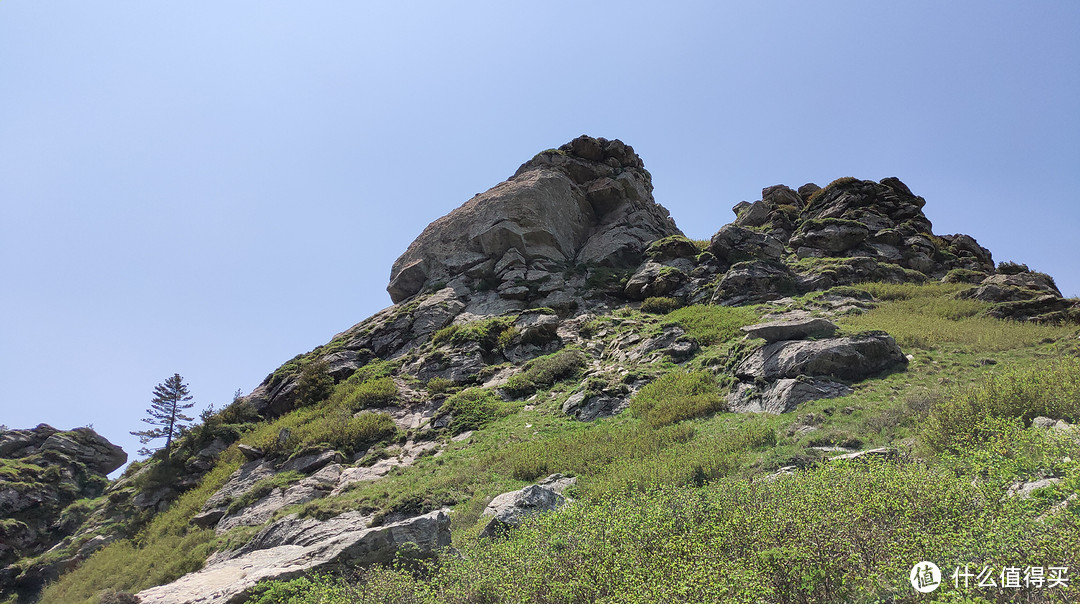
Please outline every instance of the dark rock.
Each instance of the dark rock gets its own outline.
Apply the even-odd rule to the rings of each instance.
[[[814,400],[844,396],[853,393],[851,388],[843,384],[825,379],[804,378],[800,379],[782,378],[761,387],[753,383],[739,383],[726,399],[731,412],[765,412],[777,414],[793,411],[800,404]]]
[[[712,297],[712,303],[732,306],[775,299],[797,292],[797,285],[793,275],[786,265],[773,261],[758,260],[738,263],[732,266],[721,279]]]
[[[883,332],[869,332],[860,335],[812,341],[801,340],[777,342],[766,345],[754,351],[736,368],[735,373],[741,380],[752,381],[759,377],[768,380],[806,376],[818,376],[852,380],[861,379],[907,363],[907,359],[891,336]]]
[[[783,243],[769,235],[741,227],[734,224],[729,224],[721,228],[711,239],[708,250],[720,261],[729,264],[756,259],[777,260],[784,254],[784,247]]]
[[[762,338],[769,342],[788,340],[798,340],[810,338],[825,338],[833,336],[838,329],[836,325],[827,319],[817,318],[799,319],[767,322],[741,327],[742,331],[752,338]]]

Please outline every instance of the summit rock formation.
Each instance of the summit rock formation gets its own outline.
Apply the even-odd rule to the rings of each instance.
[[[393,265],[388,293],[397,304],[436,284],[458,283],[495,290],[501,297],[521,299],[543,298],[535,288],[561,269],[578,264],[625,268],[638,265],[648,244],[665,236],[681,234],[666,210],[653,199],[651,177],[633,148],[619,141],[582,136],[559,148],[543,152],[521,166],[510,179],[477,196],[428,226]]]

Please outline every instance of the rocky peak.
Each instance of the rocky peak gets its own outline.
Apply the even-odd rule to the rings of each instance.
[[[501,298],[520,300],[541,297],[528,286],[577,265],[628,268],[639,265],[646,247],[656,239],[681,233],[662,206],[653,200],[651,178],[633,148],[620,141],[581,136],[557,149],[546,150],[521,166],[511,178],[481,194],[429,225],[393,265],[388,291],[395,304],[424,291],[448,284],[461,291],[496,291]]]

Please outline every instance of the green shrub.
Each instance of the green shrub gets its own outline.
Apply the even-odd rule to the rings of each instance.
[[[427,390],[432,394],[441,394],[453,387],[454,383],[452,380],[436,376],[431,378],[426,385]]]
[[[480,429],[487,424],[511,413],[511,407],[505,403],[492,391],[484,388],[468,388],[448,398],[441,407],[440,413],[453,415],[449,427],[450,431],[455,434],[467,431]]]
[[[324,405],[298,409],[283,416],[272,422],[261,424],[242,438],[241,442],[261,449],[269,454],[286,456],[310,446],[325,445],[348,454],[361,450],[372,444],[389,438],[396,434],[396,426],[390,416],[384,413],[363,412],[355,416],[347,408]],[[288,430],[285,440],[280,438],[283,429]]]
[[[943,283],[956,283],[977,284],[986,278],[987,274],[984,272],[967,269],[958,268],[950,270],[942,279]]]
[[[633,413],[654,428],[672,424],[679,421],[708,415],[726,409],[724,397],[713,375],[704,369],[690,372],[680,371],[669,372],[644,387],[631,398],[630,408]]]
[[[499,343],[499,337],[508,329],[512,328],[514,317],[494,317],[462,324],[454,324],[436,331],[432,338],[432,342],[437,346],[446,345],[459,346],[468,342],[478,342],[486,350],[495,350]]]
[[[1017,263],[1010,261],[1003,261],[998,264],[997,271],[1002,274],[1011,275],[1022,273],[1030,272],[1029,267],[1025,264]]]
[[[1080,359],[1065,357],[1039,367],[1008,370],[988,376],[977,386],[960,390],[932,405],[924,429],[923,438],[931,448],[938,451],[954,450],[987,440],[984,422],[987,417],[1019,418],[1027,422],[1038,416],[1067,420],[1071,423],[1080,420]]]
[[[671,297],[648,297],[642,303],[640,309],[643,312],[658,314],[665,314],[682,306],[680,301]]]
[[[724,342],[741,334],[739,328],[753,323],[758,320],[758,315],[753,309],[745,307],[729,307],[709,305],[694,305],[677,309],[668,313],[665,318],[665,325],[676,324],[680,326],[703,346]]]
[[[342,394],[342,402],[349,409],[354,411],[374,407],[385,407],[397,401],[399,397],[399,390],[392,377],[379,377],[347,388],[348,391]]]
[[[561,350],[552,354],[536,358],[526,363],[522,371],[510,377],[503,388],[510,396],[521,397],[530,395],[539,389],[550,386],[559,381],[571,378],[579,374],[586,365],[586,357],[582,351],[573,348]]]
[[[329,397],[333,390],[333,380],[328,373],[329,369],[328,363],[322,359],[305,363],[301,371],[296,390],[296,406],[307,406],[315,404]]]

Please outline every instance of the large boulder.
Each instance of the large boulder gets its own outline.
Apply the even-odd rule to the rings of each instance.
[[[528,486],[522,489],[501,494],[495,497],[484,510],[482,516],[491,518],[480,533],[480,537],[493,537],[510,528],[519,526],[526,517],[554,510],[566,503],[566,499],[560,492],[575,482],[572,478],[567,479],[559,475],[552,475],[540,483]]]
[[[817,338],[833,336],[838,328],[834,323],[825,318],[809,318],[793,319],[765,322],[742,327],[742,331],[752,338],[762,338],[769,342],[806,339],[812,337]]]
[[[494,289],[516,300],[528,296],[531,291],[524,284],[530,271],[546,272],[567,262],[627,269],[638,265],[648,244],[665,236],[682,235],[664,208],[653,201],[651,178],[633,149],[617,140],[611,141],[583,136],[559,148],[542,153],[523,165],[512,178],[477,196],[449,214],[431,223],[392,266],[389,293],[395,303],[404,301],[436,283],[462,279],[473,285]]]
[[[445,511],[441,510],[383,526],[368,528],[366,519],[356,512],[349,512],[325,521],[288,516],[266,528],[251,541],[259,547],[247,546],[235,552],[235,556],[214,559],[201,570],[185,575],[173,582],[139,592],[137,596],[142,604],[232,604],[246,601],[256,583],[267,580],[287,580],[315,570],[365,566],[392,561],[397,553],[407,546],[413,553],[430,554],[450,545],[450,519]]]
[[[893,338],[884,332],[869,332],[858,335],[820,340],[796,340],[775,342],[761,347],[752,352],[735,370],[736,376],[745,381],[753,381],[757,378],[773,380],[803,376],[825,376],[848,380],[858,380],[907,363],[907,359]]]

